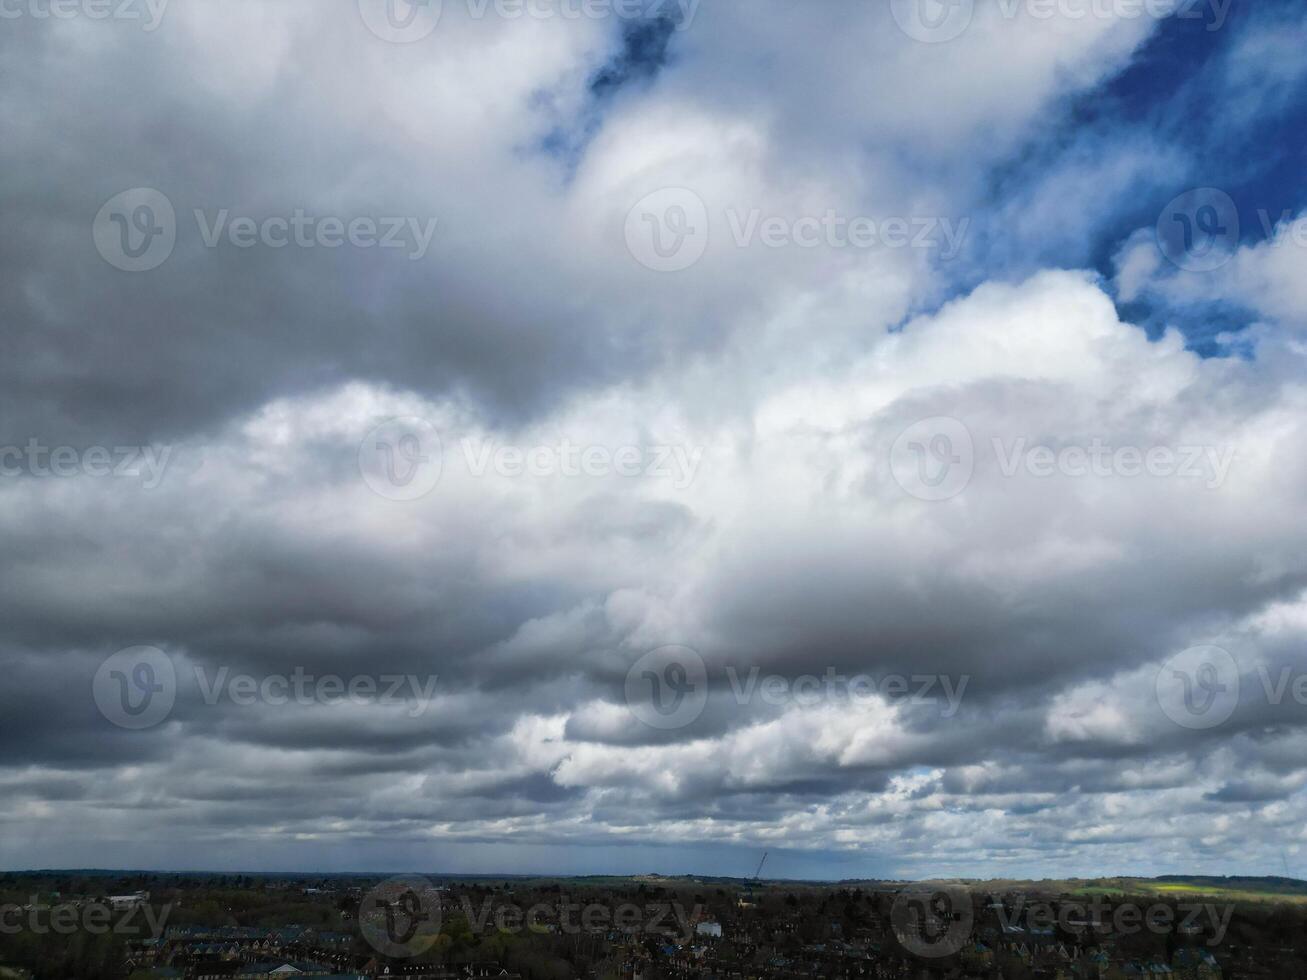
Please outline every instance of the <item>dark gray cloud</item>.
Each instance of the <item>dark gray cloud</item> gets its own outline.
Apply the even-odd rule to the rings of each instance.
[[[1305,706],[1292,695],[1307,632],[1300,347],[1280,263],[1249,253],[1229,291],[1271,276],[1276,321],[1255,332],[1251,357],[1202,360],[1173,333],[1153,339],[1118,313],[1109,284],[1088,273],[1049,271],[955,295],[959,273],[923,249],[737,246],[732,222],[824,216],[1034,222],[1058,188],[988,200],[980,176],[1123,67],[1155,24],[1102,20],[1073,33],[984,16],[952,46],[911,43],[883,9],[702,8],[681,22],[475,18],[452,2],[430,39],[398,47],[313,4],[174,0],[158,30],[88,19],[3,21],[0,55],[11,70],[0,101],[0,447],[75,447],[77,472],[49,477],[26,464],[0,478],[0,783],[5,865],[104,862],[79,848],[89,819],[122,864],[192,865],[195,841],[212,843],[217,867],[578,869],[706,859],[730,872],[741,848],[774,848],[796,875],[857,862],[869,874],[1213,870],[1236,838],[1253,866],[1302,841]],[[421,258],[379,248],[204,244],[222,210],[239,217],[396,218],[435,228]],[[101,257],[91,230],[102,204],[129,187],[155,187],[176,209],[177,245],[158,269],[126,273]],[[692,189],[713,229],[703,261],[678,273],[654,273],[623,231],[637,201],[668,186]],[[627,703],[628,672],[652,649],[690,646],[704,659],[707,698],[681,725],[656,727]],[[1241,698],[1210,727],[1163,709],[1168,657],[1207,643],[1229,649]],[[116,724],[106,657],[151,646],[176,672],[167,715],[142,731]],[[1026,449],[1080,449],[1094,444],[1200,453],[1191,475],[1032,473]],[[939,443],[903,436],[942,416],[964,425],[973,455],[964,486],[933,503],[911,489]],[[388,462],[440,477],[419,500],[373,484],[360,464],[390,419],[427,419],[440,444],[386,443]],[[157,478],[92,473],[92,446],[164,449]],[[1088,140],[1102,171],[1132,173],[1117,141]],[[880,694],[828,696],[827,675],[859,677]]]

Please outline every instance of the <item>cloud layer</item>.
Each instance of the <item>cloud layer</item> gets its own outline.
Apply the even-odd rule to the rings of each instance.
[[[0,23],[0,54],[13,69],[0,99],[0,308],[5,356],[0,359],[0,596],[2,864],[738,872],[735,848],[772,848],[793,876],[1282,870],[1302,849],[1307,619],[1303,246],[1290,217],[1178,257],[1156,228],[1176,194],[1236,178],[1207,173],[1166,121],[1193,92],[1221,92],[1222,113],[1271,119],[1301,95],[1297,74],[1253,70],[1285,12],[1188,23],[1096,8],[1094,17],[1035,16],[1019,4],[981,5],[960,37],[933,44],[905,34],[891,6],[702,5],[669,19],[569,16],[551,5],[514,19],[448,0],[432,33],[409,45],[378,38],[356,4],[172,1],[157,24],[20,16]],[[175,211],[175,245],[155,269],[124,273],[91,230],[107,200],[142,186],[164,195]],[[175,699],[158,725],[134,731],[104,707],[106,657],[144,645],[162,651],[176,676]],[[683,723],[660,725],[630,695],[644,656],[672,644],[701,683]],[[1176,30],[1217,52],[1169,93],[1117,92]],[[1116,99],[1145,99],[1156,145],[1139,150],[1140,122],[1084,114]],[[1199,694],[1225,695],[1223,718],[1176,701],[1182,663]],[[363,218],[404,240],[395,249],[340,239]],[[125,244],[150,223],[129,207],[120,215]],[[1174,661],[1193,647],[1218,647],[1229,660]],[[1128,198],[1144,185],[1154,212],[1141,222]],[[1235,308],[1249,313],[1237,333],[1211,327]]]

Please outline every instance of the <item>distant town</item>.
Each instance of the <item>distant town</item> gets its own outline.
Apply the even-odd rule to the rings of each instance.
[[[849,882],[834,884],[658,876],[570,879],[73,873],[0,874],[0,980],[225,980],[236,977],[443,980],[796,980],[800,978],[961,978],[1065,980],[1307,978],[1307,883],[1286,879],[1115,879],[1045,882]]]

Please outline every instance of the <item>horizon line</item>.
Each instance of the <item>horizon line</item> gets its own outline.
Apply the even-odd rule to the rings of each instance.
[[[765,884],[780,882],[798,884],[840,884],[853,883],[920,884],[938,882],[988,883],[993,882],[1037,883],[1042,882],[1159,881],[1174,878],[1209,880],[1289,881],[1307,885],[1307,880],[1286,875],[1264,875],[1246,874],[1226,875],[1171,873],[1159,875],[1112,874],[1092,876],[1078,875],[1040,878],[1004,877],[937,876],[922,878],[801,878],[779,877],[756,878],[706,873],[666,874],[655,872],[609,873],[534,873],[407,871],[382,870],[354,871],[225,870],[203,869],[100,868],[59,868],[0,869],[0,875],[51,875],[58,874],[183,876],[188,875],[265,877],[331,877],[382,878],[410,875],[449,880],[474,879],[530,880],[629,879],[705,879]]]

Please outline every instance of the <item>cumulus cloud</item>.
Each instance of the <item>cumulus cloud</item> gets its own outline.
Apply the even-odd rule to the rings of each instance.
[[[955,42],[928,45],[904,35],[885,7],[701,6],[692,21],[642,34],[614,18],[480,17],[451,2],[431,37],[400,47],[372,35],[352,8],[328,16],[316,4],[176,1],[157,31],[85,20],[7,22],[0,41],[15,80],[0,96],[3,141],[0,413],[9,469],[0,480],[0,657],[4,863],[96,863],[85,822],[133,864],[186,865],[200,841],[227,867],[560,867],[643,861],[692,842],[726,872],[733,847],[775,847],[801,875],[836,855],[868,874],[1222,870],[1235,842],[1250,866],[1279,867],[1284,841],[1302,841],[1304,720],[1292,673],[1307,632],[1302,297],[1290,224],[1198,280],[1167,264],[1150,229],[1118,220],[1153,158],[1197,165],[1169,140],[1124,154],[1117,132],[1058,136],[1170,26],[1142,18],[1005,18],[989,5]],[[204,243],[215,216],[290,216],[316,216],[437,219],[427,255]],[[97,255],[91,221],[114,193],[144,185],[168,195],[178,214],[177,248],[157,270],[125,274]],[[950,222],[973,243],[954,263],[934,248],[743,242],[732,233],[752,215],[781,227],[825,217]],[[693,191],[711,228],[701,260],[677,273],[650,270],[625,238],[633,206],[667,187]],[[94,695],[106,656],[141,645],[158,648],[176,673],[175,704],[154,728],[117,726]],[[1204,644],[1228,649],[1242,697],[1220,725],[1187,727],[1157,694],[1170,658]],[[628,675],[651,650],[688,646],[703,660],[703,703],[679,725],[651,725],[629,701]],[[1134,323],[1128,304],[1160,298],[1175,306],[1238,300],[1264,316],[1237,357],[1200,355],[1180,328]],[[1236,72],[1262,34],[1244,30],[1224,62],[1231,102],[1265,114],[1293,79]],[[373,466],[422,462],[426,494],[380,492],[366,461],[393,424],[424,433]],[[94,470],[90,447],[167,450],[157,482]],[[1038,181],[1013,186],[1029,160],[1056,161]],[[79,461],[66,476],[45,472],[62,445]],[[1114,204],[1097,217],[1076,202],[1094,188]]]

